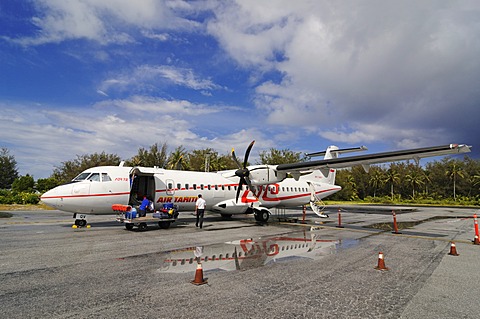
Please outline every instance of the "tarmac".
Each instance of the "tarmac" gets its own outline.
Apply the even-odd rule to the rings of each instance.
[[[196,228],[192,214],[182,212],[179,220],[167,231],[151,224],[147,231],[128,231],[111,216],[92,216],[88,219],[90,228],[73,229],[71,214],[58,211],[28,211],[13,212],[13,217],[0,219],[0,301],[3,318],[188,318],[200,317],[231,318],[479,318],[480,304],[477,299],[479,288],[480,245],[473,245],[474,231],[473,216],[479,209],[442,207],[326,206],[329,219],[321,219],[308,210],[303,223],[302,209],[281,211],[271,216],[269,222],[264,224],[255,222],[252,216],[235,216],[230,220],[207,214],[203,230]],[[197,265],[194,255],[197,247],[202,247],[203,276],[209,281],[204,285],[193,285]],[[385,229],[392,225],[392,211],[396,211],[396,219],[400,227],[400,235]],[[387,271],[375,270],[380,252],[384,254]],[[455,242],[459,256],[449,256],[451,241]]]

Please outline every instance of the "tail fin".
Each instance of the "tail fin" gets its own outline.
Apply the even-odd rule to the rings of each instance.
[[[336,169],[324,169],[323,171],[322,169],[322,173],[326,178],[326,182],[333,185],[335,183],[336,173]],[[339,153],[337,151],[340,149],[336,146],[334,145],[330,145],[325,152],[324,159],[328,159],[337,158]]]
[[[333,159],[337,158],[341,154],[362,151],[367,150],[366,146],[362,146],[354,148],[340,149],[336,145],[331,145],[325,151],[305,154],[307,156],[311,157],[324,155],[324,160]],[[336,173],[336,169],[329,168],[325,168],[314,172],[311,174],[318,175],[319,171],[324,179],[324,183],[325,182],[332,185],[335,183]]]

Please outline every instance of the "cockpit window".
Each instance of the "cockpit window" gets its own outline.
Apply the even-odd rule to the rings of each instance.
[[[87,179],[87,177],[91,174],[88,172],[83,172],[73,179],[73,181],[82,181]]]
[[[107,173],[102,173],[102,181],[104,182],[111,181],[111,179]]]
[[[100,174],[98,173],[92,173],[87,179],[91,181],[100,181]]]

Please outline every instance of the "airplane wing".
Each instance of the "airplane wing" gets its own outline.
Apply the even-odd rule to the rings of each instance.
[[[463,144],[449,144],[449,145],[412,149],[363,155],[327,159],[289,164],[280,164],[276,166],[276,171],[288,173],[295,175],[305,172],[317,169],[323,170],[343,168],[351,167],[357,165],[362,165],[367,171],[370,164],[374,164],[399,161],[411,159],[415,160],[417,163],[421,158],[439,156],[453,154],[466,153],[470,152],[471,146]]]

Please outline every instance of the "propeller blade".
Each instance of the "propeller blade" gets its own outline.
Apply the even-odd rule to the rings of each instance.
[[[251,190],[253,194],[254,192],[254,188],[253,188],[250,180],[248,176],[248,174],[244,179],[246,184],[248,185],[250,191]]]
[[[240,170],[242,168],[240,163],[237,158],[235,154],[235,151],[233,147],[232,149],[232,153],[231,151],[232,157],[234,161],[237,165],[237,166]]]
[[[239,169],[235,171],[235,175],[239,177],[240,179],[237,190],[236,195],[236,202],[238,202],[238,199],[243,185],[246,184],[249,188],[254,194],[251,182],[249,178],[250,172],[247,167],[248,158],[255,141],[252,141],[247,148],[243,164],[243,168],[242,166],[238,160],[235,153],[234,148],[232,148],[232,157]]]
[[[244,183],[244,180],[242,176],[240,179],[239,185],[237,186],[236,199],[236,203],[238,203],[239,194],[240,194],[242,187]]]
[[[252,148],[255,142],[255,140],[253,140],[249,145],[246,151],[243,165],[243,168],[246,168],[249,155]]]

